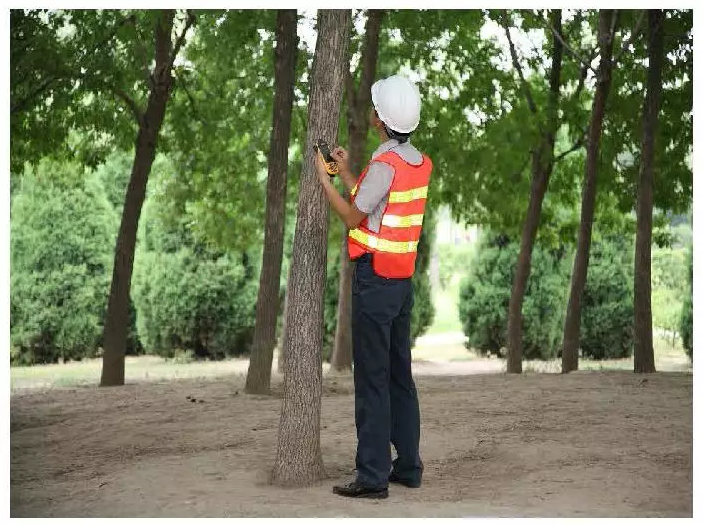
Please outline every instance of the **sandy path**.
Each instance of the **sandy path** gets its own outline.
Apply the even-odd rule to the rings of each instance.
[[[348,377],[326,377],[321,440],[328,479],[314,487],[285,490],[265,485],[266,473],[275,453],[280,399],[242,395],[242,377],[131,384],[117,389],[84,388],[16,391],[11,400],[11,517],[370,516],[692,516],[692,375],[659,373],[644,379],[629,372],[580,372],[566,376],[527,374],[519,377],[496,374],[447,377],[430,374],[418,378],[423,422],[422,450],[426,471],[423,488],[416,490],[392,487],[390,499],[380,502],[348,500],[331,495],[331,484],[352,474],[355,442],[352,387]],[[190,395],[205,401],[193,404],[185,398]]]

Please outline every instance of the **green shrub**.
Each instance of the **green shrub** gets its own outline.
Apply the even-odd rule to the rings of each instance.
[[[435,221],[433,211],[429,208],[424,219],[424,224],[418,248],[415,271],[413,278],[414,306],[411,317],[411,342],[413,346],[417,338],[424,334],[433,323],[435,311],[432,299],[432,291],[429,270],[431,259],[431,251],[434,240]]]
[[[598,360],[626,358],[632,355],[634,343],[634,322],[633,289],[634,274],[633,259],[633,244],[630,238],[620,238],[594,243],[591,249],[587,281],[582,300],[581,331],[580,336],[581,352],[584,357]]]
[[[250,349],[255,319],[256,281],[247,275],[247,270],[241,259],[226,254],[209,258],[196,254],[187,246],[174,253],[152,252],[139,253],[133,283],[133,295],[138,314],[138,329],[142,340],[148,352],[173,358],[177,351],[192,351],[196,357],[220,359],[225,357],[246,354]]]
[[[621,358],[631,356],[633,347],[632,244],[623,240],[610,239],[592,245],[587,281],[582,302],[581,333],[581,352],[584,357],[595,359]],[[519,246],[505,237],[486,234],[480,242],[468,276],[463,280],[460,290],[459,312],[464,332],[468,339],[467,347],[485,355],[503,356],[507,342],[507,314]],[[523,305],[523,355],[525,359],[550,359],[561,355],[561,340],[569,293],[573,254],[565,254],[563,249],[555,250],[545,247],[539,241],[533,249],[531,270]]]
[[[11,363],[16,364],[52,363],[61,360],[75,360],[97,356],[109,288],[117,220],[100,184],[79,165],[45,159],[34,169],[27,169],[12,199],[11,244]]]
[[[688,272],[687,277],[688,285],[688,289],[685,295],[680,324],[680,331],[684,348],[689,358],[692,359],[693,347],[693,281],[693,250],[690,246],[688,256]]]
[[[461,284],[459,310],[464,332],[468,338],[467,346],[481,354],[503,356],[507,340],[507,314],[515,266],[519,246],[498,236],[488,234],[481,240],[475,257],[470,266],[470,273]],[[539,246],[535,246],[532,257],[532,272],[527,286],[523,308],[523,356],[527,359],[549,359],[557,356],[566,302],[566,278],[563,270],[564,262]]]
[[[652,248],[652,319],[654,327],[665,330],[671,334],[673,340],[679,335],[683,304],[688,289],[687,282],[687,255],[685,249],[677,248]]]
[[[258,283],[257,270],[248,254],[230,253],[215,249],[195,240],[188,230],[185,217],[174,223],[164,219],[156,212],[157,202],[151,199],[145,206],[140,247],[136,256],[132,293],[137,312],[137,324],[140,337],[148,352],[168,357],[187,355],[190,350],[195,357],[217,359],[249,353],[253,334]]]

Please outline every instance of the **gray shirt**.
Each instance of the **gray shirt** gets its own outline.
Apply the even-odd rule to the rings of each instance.
[[[388,194],[393,180],[394,170],[392,166],[381,161],[373,161],[380,155],[391,150],[398,154],[402,159],[412,165],[422,165],[422,154],[408,141],[400,145],[396,139],[391,139],[381,144],[373,154],[367,173],[358,188],[354,203],[359,210],[368,215],[368,228],[372,231],[379,233],[382,217],[387,204]]]

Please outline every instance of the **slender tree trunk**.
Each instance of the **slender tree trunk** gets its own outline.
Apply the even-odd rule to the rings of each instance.
[[[634,303],[635,326],[634,339],[634,373],[655,373],[652,327],[651,292],[651,255],[655,141],[656,131],[661,103],[663,51],[663,24],[664,14],[662,10],[650,10],[648,14],[649,34],[649,43],[648,47],[649,63],[646,94],[644,106],[644,128],[641,153],[640,177],[638,191],[637,216],[637,226],[635,258]]]
[[[521,236],[521,242],[509,304],[508,319],[508,340],[507,373],[522,373],[522,306],[531,269],[531,257],[540,219],[542,205],[553,167],[555,138],[559,125],[559,118],[558,114],[563,50],[562,40],[553,34],[552,45],[552,61],[550,73],[550,89],[547,110],[546,128],[538,146],[532,155],[532,178],[528,208]],[[551,10],[550,15],[550,23],[556,33],[562,37],[562,15],[560,10]]]
[[[351,71],[347,77],[347,117],[348,121],[350,168],[357,177],[362,169],[369,124],[369,113],[371,102],[371,86],[375,80],[377,64],[379,37],[384,10],[368,10],[368,16],[365,31],[365,40],[361,60],[361,75],[359,87],[355,89]],[[347,240],[348,231],[345,227],[340,253],[340,273],[335,338],[331,361],[332,368],[340,371],[351,370],[352,362],[351,299],[351,285],[354,265],[349,259]]]
[[[293,486],[307,485],[325,476],[320,445],[320,422],[322,383],[323,306],[326,271],[328,217],[329,207],[316,175],[312,145],[318,137],[332,143],[336,140],[346,65],[347,49],[351,19],[351,10],[318,10],[318,36],[312,69],[304,168],[302,175],[292,261],[288,286],[288,316],[284,341],[286,368],[277,453],[271,478],[274,484]]]
[[[582,195],[581,214],[577,248],[574,261],[569,299],[563,334],[562,361],[562,372],[566,373],[578,369],[578,354],[580,346],[581,301],[587,277],[597,190],[597,179],[601,138],[604,116],[612,78],[612,55],[614,36],[614,22],[615,12],[611,10],[601,10],[599,14],[599,29],[598,36],[600,52],[600,62],[588,136],[584,186]]]
[[[285,352],[284,354],[288,311],[288,299],[289,295],[287,290],[284,301],[284,307],[282,321],[281,333],[279,341],[279,352],[278,356],[277,369],[279,374],[285,374]],[[288,277],[290,279],[290,271]]]
[[[125,199],[116,245],[112,279],[103,334],[103,362],[100,385],[105,386],[123,385],[125,373],[125,354],[129,322],[129,300],[139,218],[144,201],[149,174],[156,154],[158,136],[165,116],[166,108],[172,87],[171,64],[171,34],[175,12],[171,10],[165,10],[155,26],[155,65],[153,75],[153,86],[149,96],[146,111],[141,117],[135,145],[135,157]]]
[[[295,70],[297,50],[297,10],[278,10],[276,35],[273,125],[270,142],[266,208],[266,222],[263,257],[260,278],[253,343],[245,389],[247,393],[269,394],[273,356],[276,339],[276,330],[280,299],[280,277],[283,253],[288,157],[295,78]]]

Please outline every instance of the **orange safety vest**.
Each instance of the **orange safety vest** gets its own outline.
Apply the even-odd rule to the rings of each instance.
[[[373,268],[376,274],[388,278],[409,278],[414,274],[417,248],[420,237],[432,165],[431,159],[423,154],[423,162],[419,165],[411,165],[393,151],[387,151],[373,160],[383,162],[393,167],[394,175],[389,192],[387,204],[382,217],[380,229],[378,233],[368,229],[368,218],[364,219],[356,229],[350,231],[348,235],[348,249],[350,258],[354,260],[367,253],[373,253]],[[368,165],[362,173],[351,193],[351,202],[354,203],[358,189],[368,171]]]

